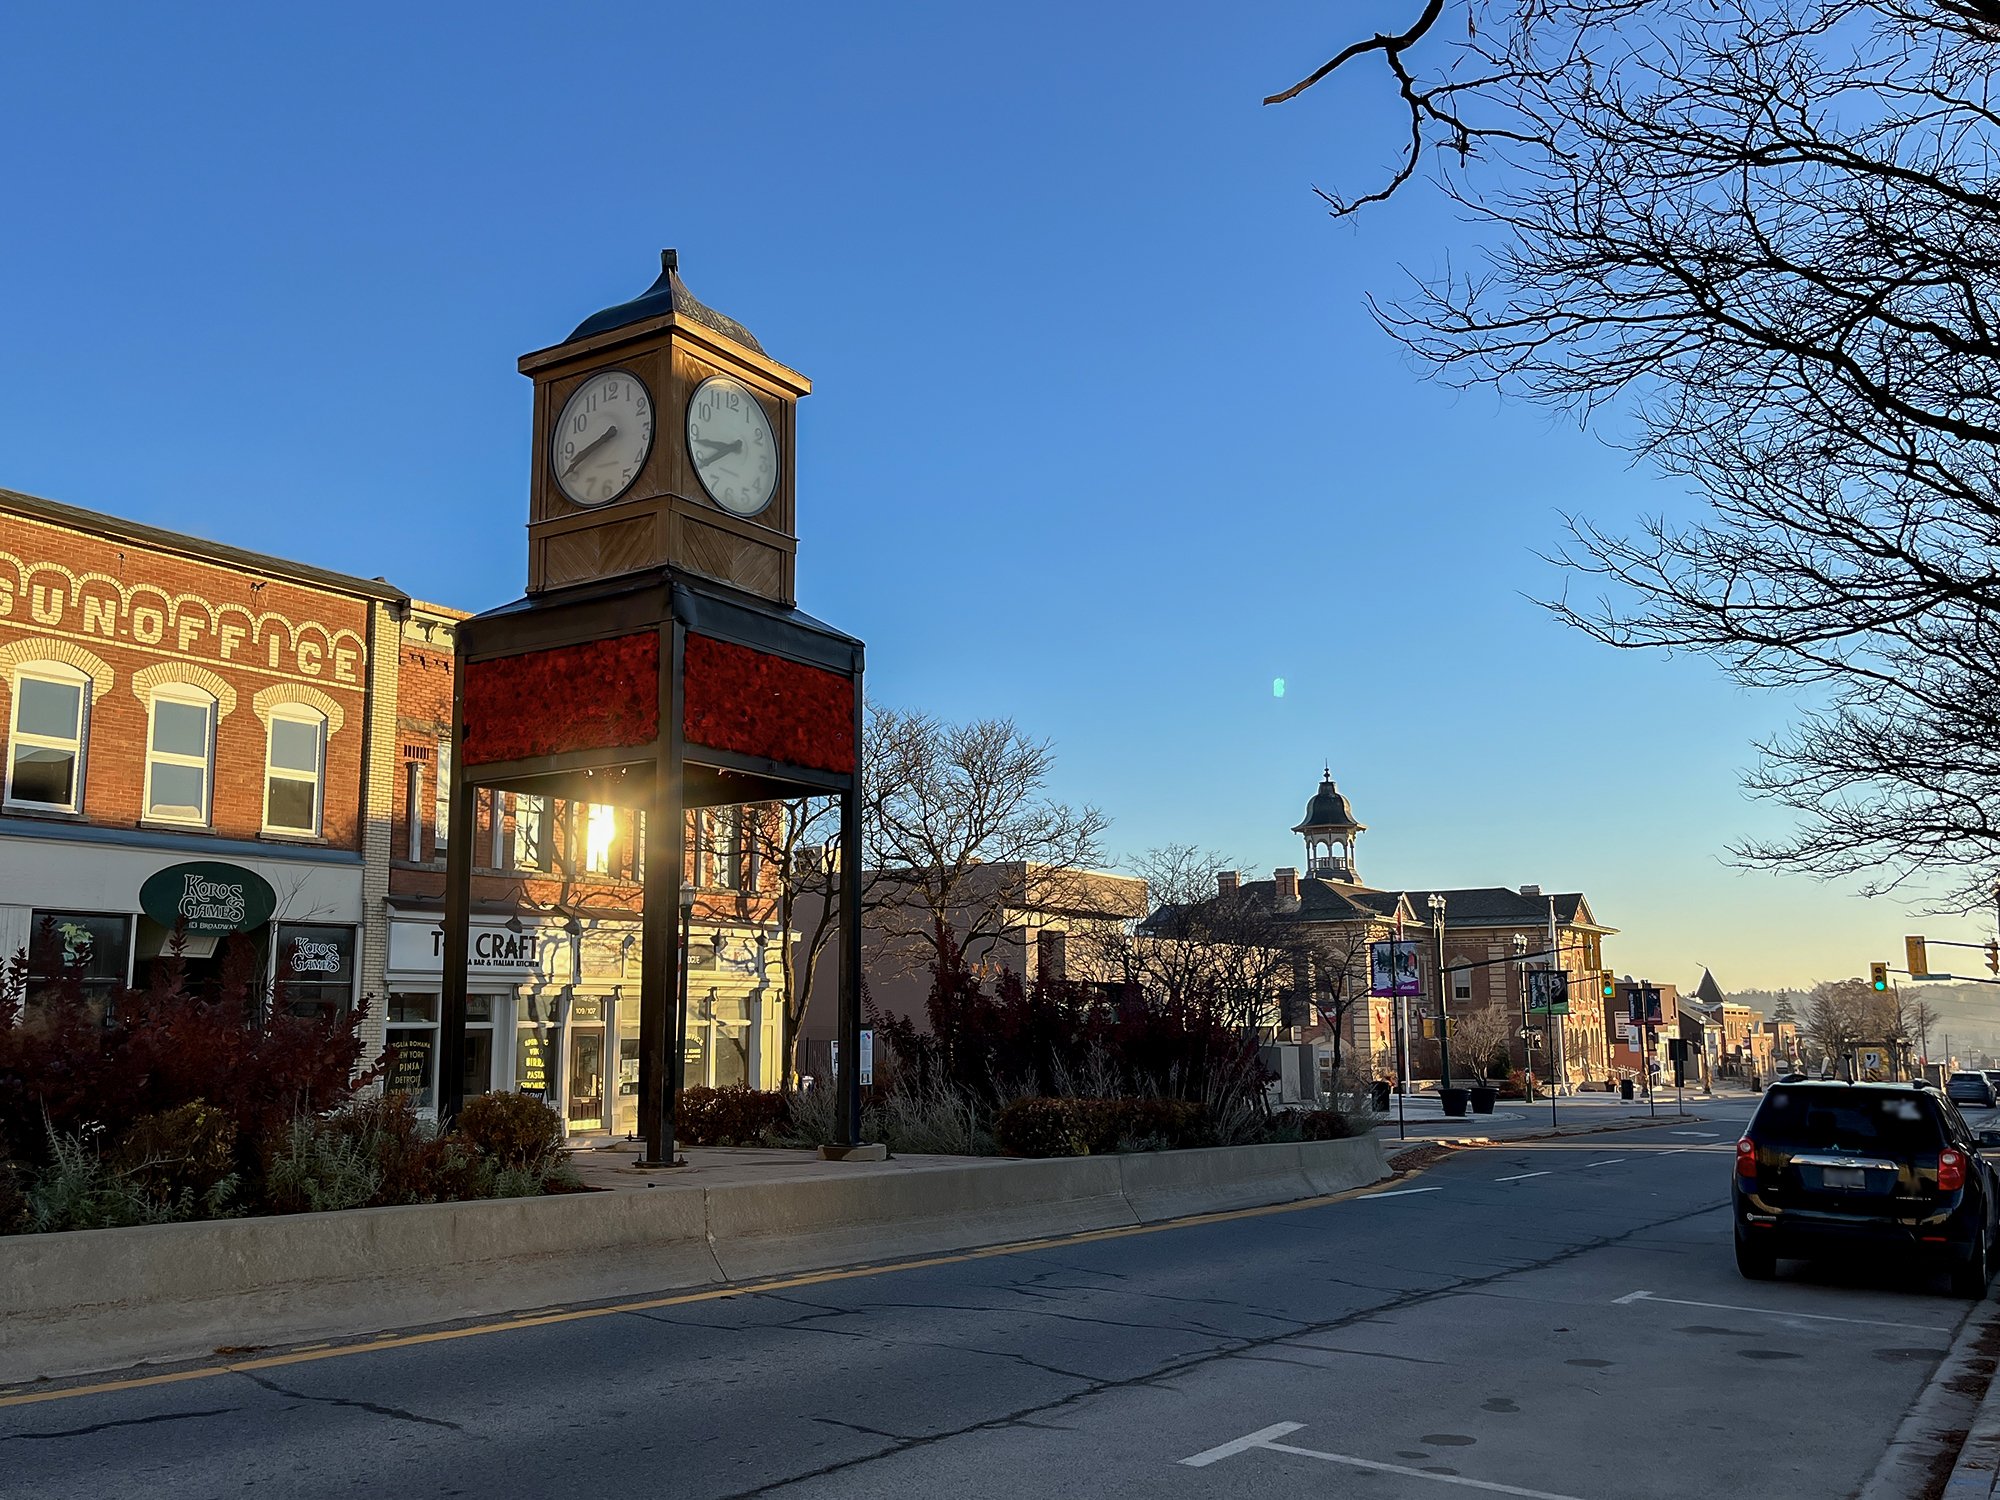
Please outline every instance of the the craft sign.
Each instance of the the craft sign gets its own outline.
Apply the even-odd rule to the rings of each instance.
[[[149,583],[126,583],[99,572],[77,571],[49,561],[27,561],[0,550],[0,620],[82,642],[100,641],[157,649],[192,659],[240,666],[280,676],[360,688],[365,668],[365,643],[357,632],[312,621],[298,622],[277,611],[213,602],[190,592],[173,592]]]

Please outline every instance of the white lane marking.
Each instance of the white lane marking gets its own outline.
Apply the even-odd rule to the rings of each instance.
[[[1719,1132],[1709,1131],[1687,1130],[1676,1130],[1669,1132],[1677,1136],[1715,1138]]]
[[[1399,1197],[1440,1191],[1441,1187],[1422,1187],[1387,1191],[1369,1194],[1364,1194],[1361,1198],[1353,1201],[1369,1201],[1374,1199]]]
[[[1525,1173],[1493,1179],[1497,1183],[1518,1181],[1550,1174],[1551,1168],[1538,1171]]]
[[[1699,1301],[1660,1296],[1644,1290],[1639,1290],[1613,1300],[1613,1305],[1628,1305],[1644,1301],[1772,1316],[1866,1326],[1896,1328],[1945,1334],[1952,1330],[1936,1326],[1808,1313],[1795,1311]]]
[[[1181,1466],[1203,1467],[1252,1449],[1263,1447],[1270,1441],[1300,1430],[1304,1424],[1292,1422],[1281,1422],[1178,1461]]]
[[[1592,1168],[1607,1165],[1621,1163],[1627,1160],[1627,1158],[1613,1158],[1587,1164],[1582,1169],[1586,1170]]]
[[[1380,1473],[1393,1474],[1530,1500],[1576,1500],[1576,1497],[1455,1475],[1439,1474],[1403,1465],[1310,1449],[1275,1441],[1303,1428],[1301,1423],[1281,1422],[1179,1461],[1182,1466],[1202,1467],[1256,1449],[1289,1454]]]

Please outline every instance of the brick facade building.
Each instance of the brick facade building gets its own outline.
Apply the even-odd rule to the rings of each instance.
[[[284,980],[293,1003],[335,1009],[382,988],[389,800],[386,733],[371,710],[391,665],[405,598],[393,587],[171,533],[9,491],[0,491],[0,751],[0,953],[32,949],[39,965],[82,960],[93,988],[143,982],[180,921],[189,928],[183,953],[195,980],[211,973],[235,932],[255,945],[268,977]]]

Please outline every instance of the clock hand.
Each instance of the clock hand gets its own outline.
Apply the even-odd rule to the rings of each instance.
[[[741,439],[725,443],[713,440],[697,439],[696,441],[711,451],[705,455],[705,461],[712,461],[727,453],[740,453],[744,447]]]
[[[570,459],[564,470],[565,474],[571,472],[598,446],[616,436],[618,430],[616,424],[610,424],[600,433],[585,443]]]

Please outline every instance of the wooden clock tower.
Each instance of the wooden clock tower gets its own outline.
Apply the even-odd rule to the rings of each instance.
[[[518,369],[535,381],[528,594],[664,567],[722,582],[785,606],[796,603],[795,403],[812,389],[806,377],[771,359],[748,329],[692,298],[678,275],[676,251],[668,249],[657,281],[641,296],[588,317],[563,343],[522,357]]]
[[[519,361],[535,384],[527,597],[462,621],[456,630],[450,822],[472,829],[479,797],[510,793],[632,808],[644,813],[641,928],[638,952],[640,1166],[675,1165],[675,1105],[684,1081],[687,1002],[682,950],[690,923],[719,915],[687,878],[687,816],[692,809],[824,797],[840,800],[840,870],[860,871],[864,644],[795,607],[795,402],[811,390],[806,378],[769,358],[749,331],[688,295],[669,249],[658,281],[641,297],[591,316],[561,343]],[[440,1114],[450,1117],[463,1103],[475,840],[448,843],[438,1073]],[[881,1152],[861,1142],[861,925],[858,881],[842,881],[838,893],[841,950],[837,1089],[842,1138],[825,1153]]]

